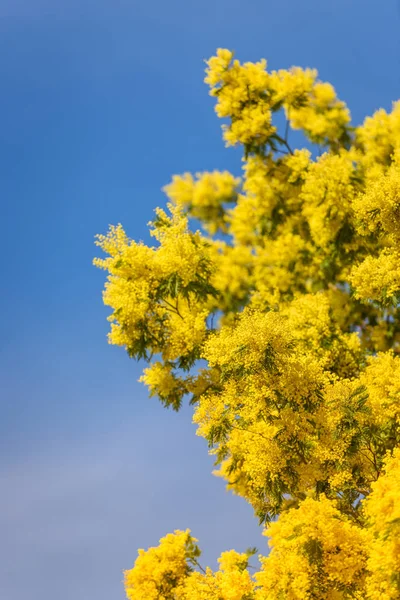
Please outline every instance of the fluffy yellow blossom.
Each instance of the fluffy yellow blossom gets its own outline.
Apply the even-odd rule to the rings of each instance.
[[[396,448],[392,456],[388,455],[387,457],[384,471],[372,487],[372,492],[365,504],[365,509],[370,522],[371,546],[368,563],[369,576],[366,583],[368,600],[397,600],[400,596],[400,465],[400,449]]]
[[[207,62],[207,66],[205,82],[212,87],[218,86],[228,75],[228,69],[230,65],[233,58],[233,52],[226,49],[219,48],[216,55],[210,58]]]
[[[169,534],[160,540],[159,546],[151,548],[146,551],[141,548],[138,552],[138,556],[132,569],[125,571],[125,587],[128,600],[168,600],[174,598],[175,590],[180,586],[191,571],[190,563],[194,561],[199,554],[196,539],[191,537],[189,530],[183,531],[176,530],[174,534]]]
[[[376,165],[389,165],[394,151],[400,147],[400,100],[393,104],[392,112],[388,114],[385,110],[380,109],[371,117],[367,116],[362,126],[356,128],[356,142],[362,151],[363,156],[362,160],[366,167],[373,170]]]
[[[350,122],[350,113],[345,103],[337,99],[334,88],[328,83],[317,82],[313,87],[308,102],[305,106],[294,107],[287,104],[286,112],[293,128],[303,130],[310,139],[314,143],[338,147],[341,139],[346,140],[348,126]]]
[[[208,67],[205,82],[209,84],[211,88],[210,94],[217,97],[216,111],[218,116],[222,118],[230,118],[231,124],[224,126],[224,138],[228,145],[243,144],[249,148],[265,146],[276,130],[271,122],[272,116],[268,89],[269,83],[269,76],[266,70],[266,61],[262,60],[258,64],[246,63],[242,65],[236,60],[232,60],[232,53],[226,50],[219,49],[216,57],[211,58],[207,63]]]
[[[256,597],[262,600],[278,600],[282,598],[289,598],[293,600],[310,600],[316,598],[320,600],[351,597],[355,588],[362,588],[365,577],[366,563],[365,535],[362,529],[356,526],[343,516],[331,501],[321,495],[319,500],[308,498],[296,509],[292,509],[280,517],[276,523],[271,524],[265,533],[270,539],[271,552],[267,558],[262,559],[262,570],[256,576],[257,582],[261,587]]]
[[[384,248],[377,257],[367,256],[359,265],[354,267],[351,271],[349,279],[355,290],[355,297],[366,301],[375,300],[384,304],[394,302],[395,306],[398,302],[397,296],[400,292],[400,251],[389,248]]]
[[[339,155],[324,154],[319,160],[309,167],[308,173],[301,194],[303,205],[302,211],[309,225],[311,234],[316,245],[324,247],[335,240],[341,230],[350,219],[351,203],[355,190],[353,183],[356,177],[354,165],[346,153]]]
[[[358,228],[361,234],[367,235],[373,233],[379,233],[383,236],[389,234],[396,241],[400,241],[400,151],[393,154],[394,161],[385,173],[383,173],[370,182],[364,193],[358,195],[353,202],[353,208]]]
[[[244,554],[239,554],[233,551],[230,551],[222,553],[218,561],[220,565],[220,570],[213,573],[208,567],[204,574],[195,572],[189,576],[182,587],[177,596],[181,600],[251,600],[253,597],[254,583],[249,573],[246,569],[248,561],[248,556]]]
[[[288,106],[300,106],[306,103],[315,83],[316,78],[318,74],[315,69],[303,69],[299,67],[293,67],[289,70],[280,70],[271,74],[271,83],[276,95],[278,101],[282,102],[286,102]]]
[[[130,356],[147,361],[141,380],[167,406],[178,410],[186,399],[193,408],[193,420],[215,459],[215,474],[224,479],[229,490],[245,499],[266,526],[272,552],[260,557],[261,569],[249,564],[251,551],[242,555],[232,550],[222,553],[217,570],[199,565],[199,550],[189,531],[167,535],[156,548],[141,550],[133,568],[124,574],[128,600],[397,600],[400,596],[400,185],[400,100],[389,114],[380,109],[359,127],[351,126],[349,110],[329,83],[319,81],[315,70],[296,67],[269,72],[266,61],[240,63],[229,50],[221,49],[207,61],[206,77],[228,145],[243,146],[243,177],[222,170],[175,176],[164,189],[169,201],[164,209],[158,208],[150,230],[154,247],[130,239],[120,224],[96,240],[106,256],[94,262],[108,273],[103,299],[111,309],[109,342],[125,347]],[[301,130],[311,143],[308,149],[292,147],[292,130]]]
[[[218,230],[226,231],[226,204],[230,204],[236,202],[237,196],[237,190],[240,183],[240,178],[236,178],[227,171],[221,172],[215,171],[212,173],[197,173],[195,180],[191,174],[187,173],[182,176],[174,176],[172,182],[168,185],[164,187],[164,191],[174,204],[188,211],[191,216],[201,220],[210,233],[214,233]]]
[[[370,418],[374,424],[382,427],[382,435],[387,426],[391,426],[400,420],[400,357],[394,355],[392,351],[379,353],[373,357],[369,358],[367,366],[360,376],[360,383],[368,389],[368,402],[367,404],[370,408]],[[392,439],[392,444],[396,441]]]
[[[281,70],[271,74],[271,84],[279,101],[283,103],[286,115],[293,129],[301,129],[314,143],[338,147],[339,143],[347,138],[347,131],[350,120],[350,113],[344,102],[337,99],[335,91],[332,85],[328,83],[316,81],[318,71],[309,69],[304,70],[298,67],[294,67],[289,70]]]

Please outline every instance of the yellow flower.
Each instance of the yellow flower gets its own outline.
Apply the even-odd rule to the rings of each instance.
[[[227,145],[243,146],[243,178],[222,169],[175,176],[164,189],[169,201],[164,209],[158,208],[150,230],[154,247],[129,239],[121,225],[110,227],[108,234],[97,237],[97,244],[106,254],[94,263],[108,273],[103,299],[111,309],[109,342],[125,347],[130,356],[147,362],[141,380],[164,405],[178,410],[186,398],[193,407],[193,420],[215,459],[215,474],[225,480],[228,488],[245,499],[266,526],[271,548],[269,556],[260,556],[261,570],[249,564],[249,553],[222,552],[217,570],[199,565],[199,550],[189,531],[177,531],[161,539],[159,546],[140,551],[134,567],[124,573],[127,598],[134,600],[398,600],[400,592],[400,100],[390,113],[380,110],[355,129],[350,124],[350,112],[329,83],[319,81],[316,70],[297,68],[268,72],[266,61],[240,63],[229,50],[221,49],[207,62],[206,81],[216,102],[216,114],[224,120],[223,135]],[[301,130],[313,147],[308,149],[294,148],[292,130]]]

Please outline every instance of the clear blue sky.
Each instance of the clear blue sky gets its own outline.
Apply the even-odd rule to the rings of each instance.
[[[205,0],[198,2],[187,0],[0,0],[0,170],[2,239],[0,455],[0,598],[7,600],[123,600],[122,571],[133,563],[137,548],[155,544],[160,536],[175,528],[191,528],[204,549],[204,562],[213,564],[221,550],[256,545],[264,552],[265,541],[245,502],[226,493],[222,482],[211,476],[212,465],[204,441],[196,437],[188,409],[178,415],[163,410],[137,381],[141,369],[119,349],[106,345],[107,311],[100,300],[105,274],[92,268],[94,234],[106,231],[108,224],[122,222],[132,238],[148,240],[146,226],[156,205],[165,202],[160,189],[174,173],[220,168],[239,169],[237,152],[224,149],[212,102],[203,83],[203,61],[219,46],[232,48],[244,61],[267,57],[271,69],[296,65],[316,67],[348,103],[356,123],[381,106],[389,110],[392,101],[400,97],[400,6],[397,0],[279,0]]]

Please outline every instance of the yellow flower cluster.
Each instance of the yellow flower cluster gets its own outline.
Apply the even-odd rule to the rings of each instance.
[[[249,554],[240,554],[234,551],[223,552],[218,560],[220,567],[219,571],[213,572],[210,568],[202,569],[197,560],[200,555],[200,550],[196,544],[197,540],[191,536],[189,530],[183,531],[176,530],[174,534],[169,534],[160,540],[159,546],[139,551],[139,555],[132,569],[125,572],[125,589],[129,600],[252,600],[255,583],[247,570],[249,559]],[[203,572],[195,571],[193,567],[201,568]]]
[[[221,554],[219,560],[220,570],[215,572],[207,568],[204,574],[197,572],[192,574],[186,579],[182,589],[178,591],[176,598],[180,600],[241,600],[253,598],[254,583],[247,569],[248,557],[244,554],[240,554],[233,551],[229,551]]]
[[[331,316],[328,297],[321,294],[300,297],[279,312],[244,311],[236,323],[224,325],[218,335],[212,336],[204,345],[204,355],[217,381],[219,372],[220,383],[203,392],[195,409],[194,420],[199,426],[198,433],[210,441],[221,466],[218,474],[226,478],[231,489],[248,499],[260,515],[270,511],[272,515],[281,509],[285,493],[297,498],[318,484],[328,486],[333,491],[347,488],[357,482],[362,486],[371,473],[370,462],[351,456],[351,448],[361,425],[352,411],[356,412],[360,399],[360,382],[347,379],[338,381],[338,377],[353,378],[359,373],[359,363],[363,355],[359,337],[354,333],[341,333]]]
[[[400,292],[400,255],[399,251],[400,235],[400,149],[392,155],[393,161],[385,173],[378,173],[375,179],[370,180],[366,190],[353,201],[353,209],[358,230],[361,236],[375,236],[375,251],[369,255],[359,264],[354,266],[350,274],[350,281],[355,289],[356,297],[366,301],[375,300],[385,304],[393,302],[397,305],[397,297]]]
[[[397,600],[400,596],[400,465],[400,449],[396,448],[392,456],[388,455],[384,472],[372,486],[372,492],[366,502],[366,513],[370,521],[370,551],[368,561],[368,569],[370,574],[367,580],[367,596],[369,600]]]
[[[187,391],[184,378],[174,375],[172,369],[179,367],[189,369],[198,357],[200,348],[207,335],[206,322],[212,308],[211,300],[217,293],[210,281],[213,274],[210,249],[199,233],[188,232],[187,219],[178,207],[170,205],[171,217],[159,208],[152,233],[159,243],[158,247],[149,248],[143,244],[129,240],[121,226],[111,227],[107,236],[98,236],[97,244],[110,256],[104,259],[96,259],[94,264],[110,272],[103,296],[104,303],[112,308],[113,312],[109,318],[111,322],[110,343],[125,347],[130,355],[137,358],[146,358],[159,353],[166,365],[157,364],[146,372],[143,381],[148,382],[153,394],[157,393],[169,405],[179,409],[182,397]],[[177,385],[172,388],[173,381]]]
[[[356,129],[356,142],[357,146],[361,151],[361,159],[364,165],[369,169],[376,170],[376,166],[385,165],[389,165],[394,151],[400,147],[400,100],[393,104],[392,112],[388,114],[385,110],[380,109],[371,117],[366,117],[362,126]]]
[[[397,304],[397,296],[400,292],[400,252],[396,250],[384,248],[377,257],[367,256],[361,264],[353,268],[350,275],[350,281],[356,291],[355,294],[356,298],[363,299],[367,301],[375,300],[385,304],[393,301]]]
[[[219,230],[224,232],[227,230],[226,219],[226,204],[235,203],[237,198],[237,189],[240,183],[240,178],[235,178],[228,171],[221,172],[215,171],[212,173],[197,173],[195,180],[191,174],[186,173],[182,176],[174,176],[171,183],[164,187],[164,191],[173,203],[183,209],[188,211],[191,216],[200,220],[211,234],[215,234]]]
[[[383,429],[382,433],[391,423],[400,421],[400,357],[394,355],[393,351],[388,351],[379,353],[373,357],[369,357],[367,365],[360,375],[360,383],[368,389],[368,405],[370,409],[370,413],[368,417],[374,425]]]
[[[334,241],[340,230],[349,218],[355,189],[353,184],[355,177],[355,170],[351,159],[346,152],[339,155],[325,154],[316,162],[310,166],[300,196],[303,201],[302,212],[309,225],[311,235],[316,246],[324,248]]]
[[[224,138],[228,145],[234,145],[238,143],[250,146],[264,146],[276,130],[271,124],[272,115],[268,89],[269,85],[269,76],[266,70],[266,61],[262,60],[258,63],[246,63],[242,65],[238,60],[233,60],[233,53],[225,49],[219,49],[216,56],[208,61],[205,82],[211,86],[211,95],[217,97],[216,111],[218,116],[223,118],[228,117],[231,121],[230,125],[224,127]]]
[[[272,74],[272,86],[275,90],[276,95],[284,105],[286,115],[293,129],[302,130],[313,143],[332,146],[337,148],[341,140],[346,139],[348,126],[350,122],[350,113],[345,103],[337,99],[335,91],[332,85],[328,83],[316,81],[317,75],[315,70],[294,67],[289,71],[281,70]]]
[[[266,242],[263,248],[257,249],[254,261],[254,277],[257,283],[257,288],[258,300],[270,305],[277,304],[281,298],[291,294],[291,290],[296,289],[300,277],[304,277],[308,270],[311,275],[312,269],[312,265],[308,266],[304,265],[303,257],[306,257],[311,245],[302,236],[290,232],[280,234],[279,239],[272,239]]]
[[[225,316],[237,310],[237,307],[243,305],[246,301],[252,276],[254,261],[254,257],[250,248],[243,246],[233,246],[221,241],[213,245],[213,263],[215,266],[215,271],[211,279],[211,283],[219,293],[218,301],[215,308],[224,310]]]
[[[182,531],[176,530],[174,534],[169,534],[160,540],[159,546],[146,550],[140,549],[134,567],[130,570],[125,571],[125,587],[128,600],[168,600],[173,597],[174,590],[182,584],[191,571],[190,562],[196,559],[199,553],[196,545],[197,539],[190,537],[190,530]]]
[[[358,229],[361,234],[367,235],[373,233],[392,236],[395,241],[400,240],[400,150],[393,154],[393,161],[387,171],[381,174],[369,182],[368,186],[363,193],[353,200],[353,208],[357,221]]]
[[[107,257],[94,262],[109,273],[103,301],[112,308],[110,342],[125,347],[131,356],[148,361],[141,380],[166,405],[178,409],[186,397],[194,407],[193,419],[215,458],[216,474],[226,479],[227,487],[250,503],[261,522],[272,523],[266,530],[272,549],[257,573],[249,572],[249,554],[222,553],[219,570],[202,569],[197,560],[200,552],[189,532],[177,531],[146,552],[142,550],[132,570],[126,572],[126,588],[129,600],[394,600],[400,598],[400,224],[400,102],[395,103],[391,113],[380,110],[358,127],[350,126],[350,113],[330,84],[318,81],[315,70],[296,68],[268,73],[265,61],[241,64],[229,50],[220,49],[207,63],[206,80],[216,101],[217,115],[227,120],[223,135],[228,145],[243,145],[243,177],[220,171],[178,175],[164,189],[169,200],[166,210],[157,209],[151,229],[155,247],[130,240],[120,224],[96,241]],[[300,129],[319,149],[293,149],[290,137],[292,129]],[[282,132],[273,118],[282,109],[288,121]]]
[[[365,575],[366,560],[365,535],[363,531],[344,517],[331,501],[321,495],[318,501],[310,498],[301,503],[300,508],[288,510],[276,523],[271,524],[265,533],[270,539],[271,552],[268,557],[262,560],[262,569],[256,576],[257,582],[261,587],[256,597],[262,600],[277,600],[281,598],[289,598],[293,600],[303,600],[315,598],[322,600],[351,597],[355,587],[362,586]]]
[[[266,61],[240,64],[238,60],[233,60],[233,53],[225,49],[218,49],[217,54],[208,61],[205,82],[209,84],[211,95],[217,97],[216,112],[219,117],[230,119],[231,123],[224,126],[224,138],[228,145],[243,144],[248,152],[258,152],[270,144],[273,148],[276,141],[283,141],[277,134],[277,129],[272,122],[272,115],[284,105],[286,116],[293,129],[302,129],[313,143],[331,146],[336,149],[349,139],[350,113],[345,103],[337,99],[335,91],[331,84],[317,81],[317,71],[296,67],[286,70],[268,73]],[[287,140],[283,140],[287,148]]]

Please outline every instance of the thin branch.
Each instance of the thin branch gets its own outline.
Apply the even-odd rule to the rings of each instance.
[[[285,131],[285,135],[284,139],[287,144],[288,142],[289,126],[289,118],[287,118],[286,123]]]
[[[164,298],[161,300],[166,303],[169,307],[175,311],[176,309],[176,307]]]
[[[164,307],[168,310],[168,311],[178,315],[178,316],[184,320],[184,318],[179,311],[178,302],[177,300],[176,306],[175,306],[169,302],[164,298],[162,300],[169,308]]]
[[[288,155],[290,153],[286,151],[281,149],[276,149],[275,152],[280,153],[284,155]]]
[[[262,434],[258,432],[247,429],[248,428],[239,427],[232,425],[231,428],[234,429],[246,432],[252,434],[258,435],[264,439],[268,441],[269,441],[267,437]]]
[[[194,564],[204,573],[202,574],[206,574],[206,571],[195,558],[190,559],[192,560],[193,564]]]
[[[282,142],[287,149],[290,154],[293,155],[294,153],[290,146],[286,140],[283,140]]]

